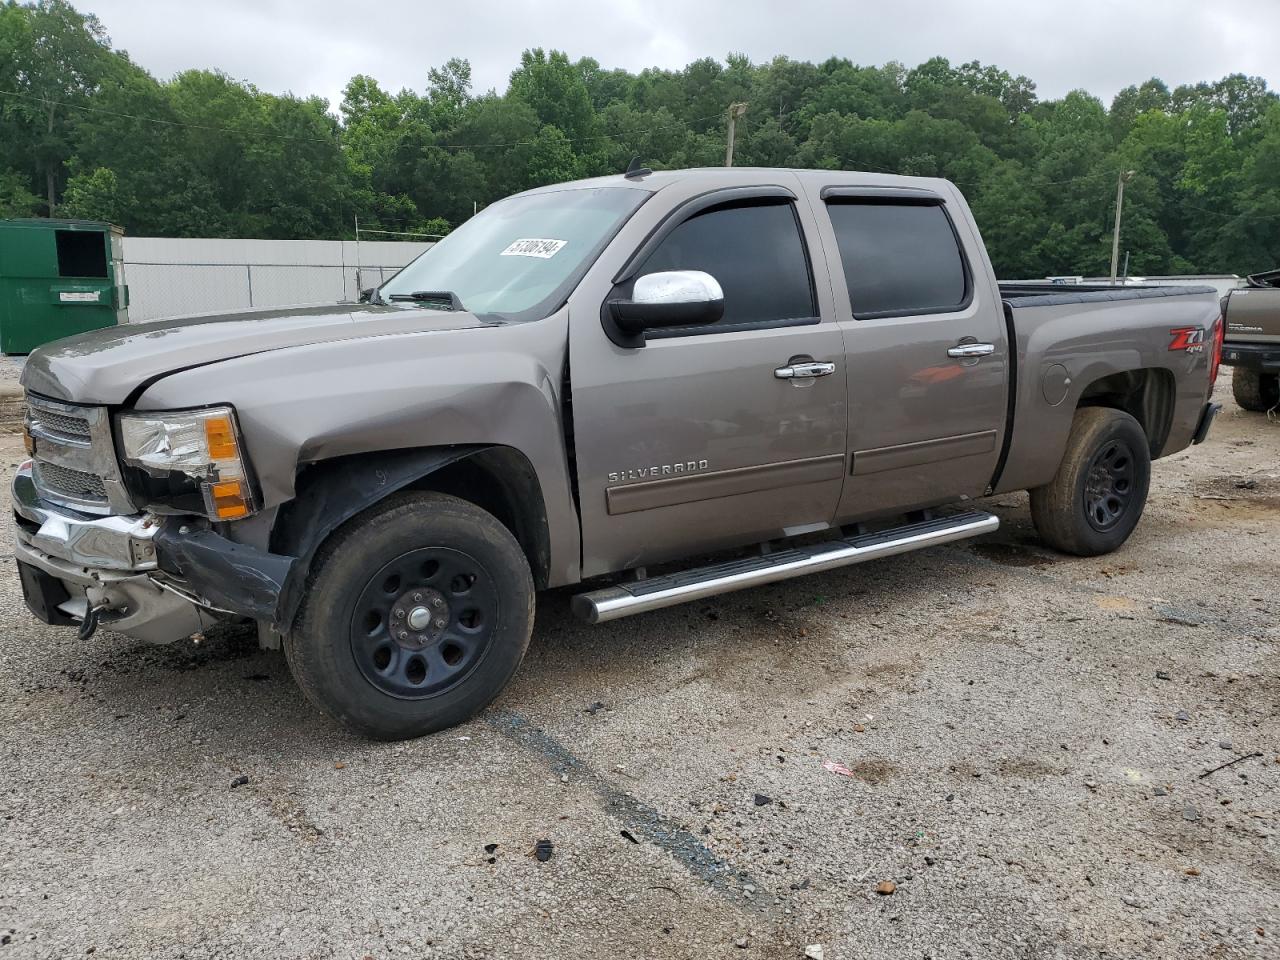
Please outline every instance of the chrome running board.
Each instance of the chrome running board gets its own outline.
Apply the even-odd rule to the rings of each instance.
[[[608,587],[574,596],[570,604],[575,615],[588,622],[599,623],[724,593],[881,558],[996,531],[1000,522],[994,515],[973,511],[908,524],[890,529],[719,563],[658,577]]]

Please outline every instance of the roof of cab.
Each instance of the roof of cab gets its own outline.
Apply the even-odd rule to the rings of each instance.
[[[947,180],[861,171],[825,170],[794,168],[736,167],[709,167],[654,171],[638,176],[617,174],[547,185],[531,189],[517,195],[530,195],[564,190],[609,187],[624,187],[654,192],[676,183],[693,179],[705,181],[709,189],[719,185],[747,185],[760,176],[784,174],[798,177],[811,189],[830,185],[888,187],[911,187],[937,190],[952,186]]]

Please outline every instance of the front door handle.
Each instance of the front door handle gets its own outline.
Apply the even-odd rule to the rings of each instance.
[[[835,373],[836,365],[831,362],[823,362],[810,361],[789,364],[775,369],[774,376],[778,379],[809,379],[827,376]]]
[[[996,349],[994,344],[970,342],[949,348],[947,352],[949,357],[961,359],[982,357],[992,355]]]

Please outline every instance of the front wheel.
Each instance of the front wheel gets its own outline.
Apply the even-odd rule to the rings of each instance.
[[[533,622],[534,588],[528,563],[515,538],[494,516],[468,502],[439,493],[400,493],[342,525],[324,544],[316,558],[296,627],[285,639],[289,663],[299,687],[315,705],[344,724],[374,738],[392,740],[419,736],[461,723],[491,702],[508,683],[527,650]]]
[[[1136,419],[1121,410],[1089,406],[1076,411],[1063,460],[1056,475],[1048,484],[1030,491],[1032,519],[1042,539],[1057,550],[1081,556],[1094,556],[1114,551],[1127,540],[1141,517],[1149,489],[1151,460],[1148,437]]]
[[[1266,374],[1258,370],[1238,367],[1233,370],[1232,379],[1233,395],[1238,405],[1247,411],[1262,412],[1274,409],[1280,402],[1280,374]]]

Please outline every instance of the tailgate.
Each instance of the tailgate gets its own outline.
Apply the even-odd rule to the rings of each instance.
[[[1251,286],[1231,290],[1227,301],[1225,338],[1229,342],[1251,342],[1280,344],[1280,288],[1267,286]]]

